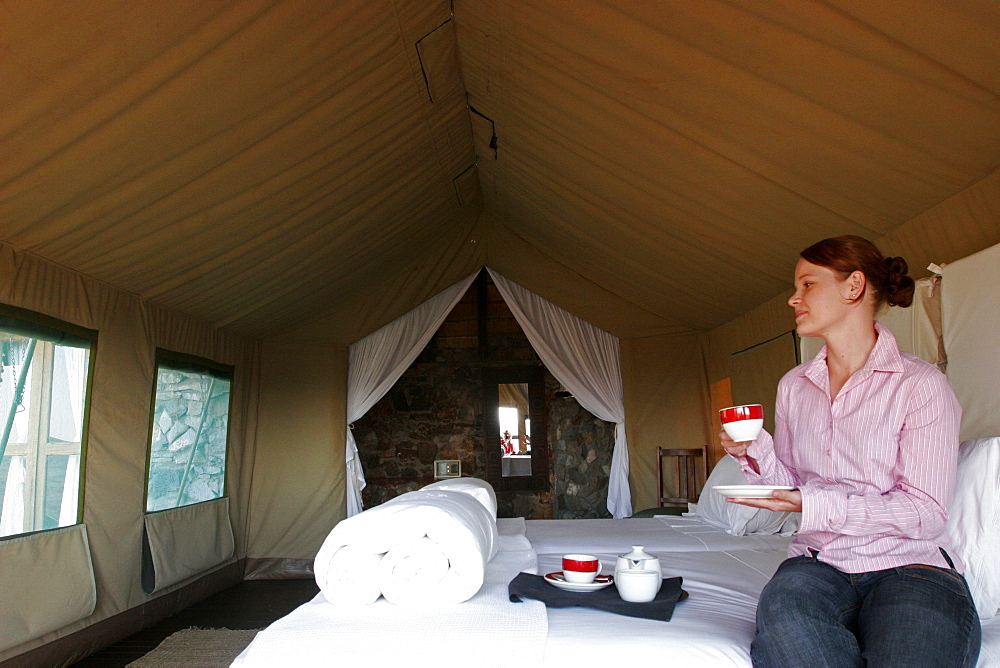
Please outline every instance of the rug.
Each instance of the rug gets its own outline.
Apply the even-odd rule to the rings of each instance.
[[[139,659],[128,664],[129,668],[181,667],[196,668],[227,668],[232,662],[250,643],[260,629],[238,630],[220,628],[210,629],[192,627],[174,633],[163,640],[156,648]]]

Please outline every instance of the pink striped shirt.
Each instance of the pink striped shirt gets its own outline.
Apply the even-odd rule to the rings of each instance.
[[[914,563],[948,566],[938,547],[946,549],[960,572],[963,567],[950,545],[945,529],[956,473],[961,409],[942,372],[913,355],[900,352],[892,334],[882,325],[876,324],[878,339],[865,365],[851,376],[838,395],[831,401],[825,346],[813,360],[796,367],[785,375],[778,386],[774,437],[765,432],[748,447],[747,455],[757,461],[761,474],[755,474],[744,457],[739,458],[749,483],[793,485],[801,489],[803,510],[800,527],[790,547],[789,557],[819,550],[819,559],[847,573],[869,572]]]

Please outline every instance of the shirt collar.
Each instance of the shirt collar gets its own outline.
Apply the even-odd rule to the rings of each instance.
[[[878,335],[876,343],[861,371],[866,375],[876,371],[893,372],[900,372],[904,371],[903,359],[894,336],[884,325],[876,321],[875,328]],[[820,351],[811,361],[804,364],[799,374],[807,378],[820,387],[829,387],[829,378],[827,364],[827,347],[825,344]]]
[[[876,344],[869,356],[864,368],[872,371],[903,372],[904,368],[903,359],[896,340],[891,331],[882,324],[876,321],[875,326],[878,337]]]

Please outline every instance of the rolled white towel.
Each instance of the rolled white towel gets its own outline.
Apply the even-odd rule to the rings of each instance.
[[[438,599],[437,589],[442,587],[449,575],[450,561],[438,544],[425,537],[414,540],[399,544],[389,551],[381,560],[378,575],[378,585],[383,595],[390,603],[405,604],[417,603]]]
[[[459,603],[473,596],[482,585],[486,563],[496,554],[498,543],[496,522],[486,505],[470,493],[436,489],[410,492],[340,522],[327,537],[316,558],[315,567],[316,579],[327,600],[336,603],[363,602],[371,595],[357,583],[370,577],[371,560],[364,562],[358,557],[365,554],[379,557],[376,580],[379,591],[391,602],[405,605]],[[349,546],[350,552],[341,560],[335,557]],[[334,573],[333,569],[346,568],[350,573]]]
[[[351,605],[366,605],[375,602],[381,594],[378,582],[379,565],[383,555],[369,552],[351,545],[345,545],[336,550],[324,554],[324,568],[315,567],[317,581],[326,598],[332,603]]]

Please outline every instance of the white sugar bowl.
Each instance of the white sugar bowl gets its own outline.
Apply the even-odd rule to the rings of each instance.
[[[654,571],[658,576],[657,590],[663,578],[660,563],[660,559],[645,552],[643,546],[632,546],[632,552],[617,556],[615,571],[615,577],[617,581],[619,572],[625,570],[639,570]]]
[[[623,569],[616,574],[615,585],[619,593],[620,598],[625,601],[639,603],[653,601],[657,595],[662,582],[658,572],[650,570],[628,569]]]

